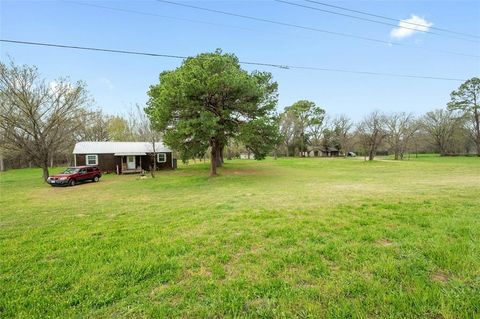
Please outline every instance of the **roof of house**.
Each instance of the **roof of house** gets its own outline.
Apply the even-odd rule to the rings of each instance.
[[[153,147],[151,142],[79,142],[75,144],[73,154],[105,154],[128,155],[144,155],[144,153],[153,153]],[[155,142],[155,152],[171,152],[171,150],[165,146],[162,142]]]

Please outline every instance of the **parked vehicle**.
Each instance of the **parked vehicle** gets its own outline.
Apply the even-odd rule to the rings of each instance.
[[[66,169],[63,173],[51,176],[46,181],[52,186],[73,186],[80,182],[84,182],[89,180],[97,183],[102,175],[100,169],[96,166],[80,166],[78,167],[70,167]]]
[[[348,152],[347,155],[347,156],[352,157],[356,157],[356,153],[352,152]]]

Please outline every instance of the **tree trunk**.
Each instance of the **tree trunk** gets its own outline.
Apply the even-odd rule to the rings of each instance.
[[[0,154],[0,171],[5,171],[4,160],[3,155]]]
[[[155,154],[154,155],[153,153],[152,158],[153,156],[152,163],[150,166],[150,173],[152,178],[156,177],[155,176],[156,165],[156,161]]]
[[[368,155],[369,161],[373,161],[375,153],[373,146],[371,149],[370,147],[369,153],[369,157]]]
[[[153,178],[155,177],[155,173],[157,168],[156,161],[157,163],[157,157],[156,150],[155,139],[152,140],[153,152],[153,169],[151,169],[151,177]],[[172,155],[173,157],[173,154]]]
[[[211,156],[211,167],[210,176],[217,176],[217,168],[216,163],[217,165],[216,158],[216,151],[212,149]]]
[[[223,148],[224,147],[218,146],[216,148],[215,156],[214,156],[216,163],[216,167],[222,167],[223,165],[223,156],[222,152]]]
[[[475,107],[474,111],[476,136],[475,141],[476,146],[477,156],[480,156],[480,113],[478,109],[476,108]]]
[[[210,159],[211,165],[210,176],[212,177],[217,176],[217,163],[218,147],[217,143],[214,138],[212,138],[210,143],[211,147],[211,152]]]
[[[43,176],[43,180],[46,182],[49,176],[48,163],[49,162],[44,162],[42,165]]]

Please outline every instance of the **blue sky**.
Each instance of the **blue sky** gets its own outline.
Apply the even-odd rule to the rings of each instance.
[[[279,64],[297,65],[379,72],[449,77],[465,79],[480,75],[480,59],[418,49],[423,48],[452,51],[480,55],[480,43],[416,32],[403,38],[391,38],[392,27],[327,14],[272,1],[192,1],[183,3],[306,26],[402,43],[413,47],[398,47],[341,37],[205,12],[155,1],[84,1],[80,2],[58,1],[6,1],[0,3],[0,38],[151,52],[189,56],[219,48],[237,55],[240,60]],[[323,107],[332,115],[344,113],[356,119],[375,109],[386,111],[407,111],[419,114],[446,105],[450,92],[459,86],[461,82],[370,76],[354,74],[256,67],[260,70],[270,71],[279,85],[279,111],[299,99],[308,99]],[[180,66],[181,60],[37,47],[0,43],[1,60],[5,63],[10,55],[17,63],[37,65],[43,76],[50,80],[63,76],[85,81],[97,107],[111,114],[125,114],[136,103],[145,104],[149,85],[157,83],[159,72]],[[328,1],[332,4],[401,19],[407,19],[415,15],[439,28],[448,29],[480,36],[480,2],[438,1]],[[93,7],[87,4],[145,12],[162,16],[150,16]],[[303,1],[296,1],[301,4],[314,5]],[[243,66],[248,70],[254,70],[252,66]]]

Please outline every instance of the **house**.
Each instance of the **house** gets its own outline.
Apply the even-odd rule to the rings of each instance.
[[[240,159],[255,159],[255,158],[254,154],[248,153],[242,153],[239,155]]]
[[[97,165],[102,171],[109,172],[116,172],[116,174],[141,172],[143,170],[150,170],[153,165],[153,146],[151,142],[77,142],[73,150],[75,166],[90,165]],[[172,151],[164,146],[162,142],[155,142],[156,163],[157,169],[172,169],[176,168],[176,161],[173,157]]]
[[[324,157],[335,157],[340,156],[340,152],[337,148],[331,147],[327,148],[329,149],[322,148],[324,149],[311,150],[313,151],[306,152],[306,156],[309,157],[315,157],[319,156]]]
[[[333,147],[329,147],[328,149],[322,149],[321,152],[322,156],[332,157],[336,157],[340,155],[340,151],[337,149]]]

